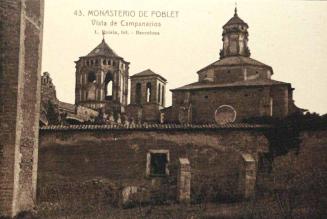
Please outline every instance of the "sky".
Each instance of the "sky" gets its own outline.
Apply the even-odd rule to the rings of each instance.
[[[234,14],[235,0],[204,0],[200,1],[178,0],[89,0],[45,0],[45,7],[42,72],[49,72],[56,87],[57,97],[62,101],[74,103],[75,81],[75,62],[81,56],[85,56],[99,44],[103,38],[101,31],[106,30],[105,40],[116,53],[131,63],[129,71],[130,75],[150,69],[168,79],[166,98],[166,106],[171,105],[171,94],[168,90],[198,81],[197,71],[219,59],[219,51],[222,47],[222,27]],[[291,83],[294,88],[294,98],[296,106],[321,114],[327,113],[327,61],[327,1],[263,0],[237,0],[238,15],[249,25],[249,47],[251,51],[251,57],[273,67],[274,73],[272,79]],[[125,22],[139,22],[160,23],[161,27],[148,27],[120,26]],[[95,16],[99,10],[116,11],[116,16]],[[136,30],[158,32],[160,35],[137,35]],[[107,22],[107,26],[92,26],[92,21],[98,23]],[[110,26],[111,21],[116,22],[118,26]],[[114,31],[119,34],[109,34]],[[129,34],[120,34],[125,31]]]

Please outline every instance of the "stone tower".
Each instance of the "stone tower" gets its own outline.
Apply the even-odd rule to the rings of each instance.
[[[7,216],[11,217],[24,210],[32,210],[35,204],[36,198],[37,166],[38,154],[39,121],[40,101],[40,79],[42,47],[43,17],[43,0],[0,0],[0,113],[0,216]]]
[[[76,61],[76,75],[75,98],[76,105],[80,105],[91,108],[96,110],[103,109],[107,112],[118,113],[124,113],[127,102],[128,94],[129,62],[127,62],[121,57],[116,54],[103,39],[99,45],[86,56],[80,57],[78,61]]]
[[[131,102],[130,106],[136,108],[142,108],[142,121],[153,122],[158,122],[160,119],[160,110],[164,108],[165,104],[165,93],[167,80],[165,78],[149,69],[146,70],[131,76]]]
[[[223,39],[223,48],[220,52],[220,58],[222,58],[230,56],[239,56],[237,55],[248,57],[250,56],[250,51],[247,44],[248,44],[248,25],[242,19],[238,17],[237,10],[237,8],[235,8],[234,15],[223,27],[223,35],[222,33]]]

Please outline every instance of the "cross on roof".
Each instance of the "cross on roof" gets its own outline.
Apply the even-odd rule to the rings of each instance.
[[[106,34],[104,30],[102,30],[103,41],[104,39],[105,41],[105,34]]]

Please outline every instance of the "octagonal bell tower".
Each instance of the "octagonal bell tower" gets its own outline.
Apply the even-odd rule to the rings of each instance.
[[[91,108],[96,110],[103,109],[107,112],[118,113],[124,113],[126,105],[127,105],[128,91],[129,65],[130,63],[126,61],[121,57],[115,53],[103,39],[101,43],[87,55],[79,58],[76,62],[76,75],[75,98],[75,104]]]
[[[223,41],[223,48],[220,52],[220,58],[223,58],[233,56],[239,56],[250,57],[250,51],[248,47],[248,25],[238,16],[237,12],[237,8],[235,8],[234,15],[223,27],[223,35],[222,33]]]

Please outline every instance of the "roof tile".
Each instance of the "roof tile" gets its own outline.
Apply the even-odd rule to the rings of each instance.
[[[178,88],[172,89],[172,91],[177,90],[187,90],[206,89],[220,88],[231,87],[238,87],[257,86],[262,86],[281,85],[289,85],[289,83],[268,79],[255,79],[253,80],[246,80],[238,81],[231,83],[224,83],[204,82],[197,82],[186,85]]]
[[[102,40],[102,42],[94,49],[87,55],[87,57],[102,56],[110,57],[114,57],[121,58],[120,56],[116,54],[114,50],[112,50],[109,46],[105,41],[106,40]]]
[[[255,66],[266,67],[272,69],[271,66],[265,64],[261,62],[256,60],[249,57],[243,56],[228,56],[230,57],[225,57],[216,61],[213,63],[205,67],[198,71],[198,73],[210,68],[214,67],[223,66],[247,66],[245,65]]]
[[[256,129],[269,128],[272,126],[266,125],[257,124],[237,123],[230,123],[222,125],[214,124],[143,124],[121,125],[52,125],[40,127],[40,130],[45,131],[49,131],[54,130],[58,131],[81,130],[192,130],[211,129],[215,130],[216,129]]]
[[[145,70],[139,73],[132,75],[131,78],[140,77],[153,76],[160,77],[163,81],[167,81],[165,78],[158,74],[152,71],[151,69],[146,69],[148,70]]]

